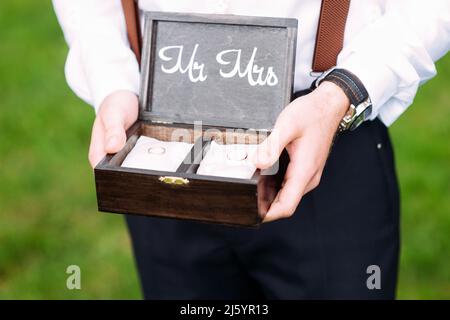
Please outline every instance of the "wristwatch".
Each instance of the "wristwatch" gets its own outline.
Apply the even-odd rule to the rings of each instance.
[[[317,88],[322,81],[329,81],[335,84],[341,88],[349,99],[350,101],[350,106],[339,125],[338,132],[342,132],[348,130],[354,130],[368,118],[372,111],[372,103],[368,93],[364,86],[357,76],[347,70],[334,67],[326,71],[315,80],[313,87]]]

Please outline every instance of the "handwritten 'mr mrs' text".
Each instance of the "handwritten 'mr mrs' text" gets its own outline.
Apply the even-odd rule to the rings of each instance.
[[[246,78],[250,86],[274,86],[278,84],[278,78],[275,73],[272,66],[266,67],[258,66],[255,62],[258,48],[254,47],[250,58],[247,63],[242,63],[242,49],[237,49],[223,50],[216,55],[216,62],[220,65],[219,74],[224,79],[237,77],[242,78]],[[167,74],[173,74],[175,73],[186,74],[191,82],[202,82],[207,80],[208,76],[205,70],[205,64],[196,60],[196,55],[200,44],[196,44],[190,55],[188,62],[183,65],[184,46],[180,45],[163,47],[159,50],[158,55],[163,62],[160,69]]]

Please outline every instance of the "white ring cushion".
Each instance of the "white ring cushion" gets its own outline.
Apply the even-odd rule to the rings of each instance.
[[[200,164],[197,174],[235,178],[250,179],[253,175],[256,169],[252,161],[253,156],[256,151],[256,144],[236,144],[224,145],[218,144],[214,141],[212,141],[209,149]],[[234,160],[235,157],[229,155],[244,155],[247,154],[246,158],[242,160]]]
[[[129,153],[123,162],[122,167],[136,168],[172,172],[176,171],[188,154],[193,146],[193,144],[181,142],[167,142],[144,136],[141,136],[137,141],[135,146]],[[166,152],[160,153],[149,153],[149,148],[164,148]]]

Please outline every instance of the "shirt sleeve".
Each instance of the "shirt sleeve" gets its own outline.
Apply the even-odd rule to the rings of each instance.
[[[450,47],[450,0],[385,0],[383,15],[358,33],[355,37],[346,43],[338,58],[338,66],[349,70],[358,76],[365,86],[372,100],[373,106],[372,119],[379,117],[387,125],[392,124],[407,108],[413,101],[419,85],[431,78],[436,74],[434,62],[447,53]]]
[[[86,102],[94,106],[96,112],[106,96],[117,90],[128,90],[137,94],[139,89],[139,70],[138,63],[128,44],[125,22],[120,0],[53,0],[53,5],[58,19],[69,47],[69,51],[65,67],[65,73],[68,84],[75,93]]]

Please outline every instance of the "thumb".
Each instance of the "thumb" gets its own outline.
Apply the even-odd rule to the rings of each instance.
[[[105,153],[115,153],[119,151],[124,146],[126,141],[125,124],[125,119],[122,118],[119,113],[110,113],[106,114],[102,117],[103,126],[105,131],[104,138]]]
[[[279,158],[281,154],[284,149],[295,137],[295,132],[281,122],[277,122],[277,123],[271,133],[257,148],[253,161],[256,167],[260,169],[266,169],[272,166]]]

